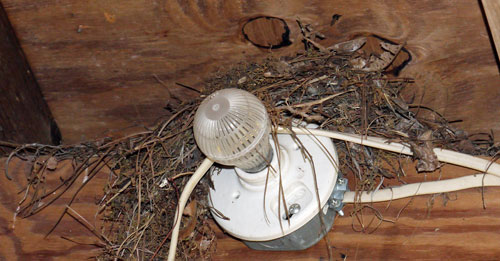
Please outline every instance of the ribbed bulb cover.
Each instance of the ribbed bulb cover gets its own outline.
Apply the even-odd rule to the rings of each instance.
[[[214,161],[223,165],[234,166],[249,172],[253,172],[258,171],[265,167],[272,156],[272,150],[269,142],[270,124],[270,120],[264,105],[259,99],[252,94],[246,91],[232,88],[217,91],[206,98],[200,105],[195,115],[193,128],[195,139],[201,151],[209,158]]]

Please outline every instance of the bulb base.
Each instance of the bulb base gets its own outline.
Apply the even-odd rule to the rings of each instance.
[[[263,158],[260,164],[256,166],[249,169],[240,169],[243,170],[244,172],[251,173],[256,173],[260,172],[268,167],[271,163],[273,159],[274,155],[273,150],[271,146],[269,146],[268,152],[263,155]]]

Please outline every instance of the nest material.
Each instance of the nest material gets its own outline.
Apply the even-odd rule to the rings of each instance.
[[[318,125],[323,129],[381,137],[411,144],[419,171],[432,171],[440,166],[431,149],[436,146],[477,155],[495,155],[499,147],[493,143],[493,136],[486,134],[472,136],[455,128],[437,112],[404,99],[400,92],[414,81],[410,79],[398,78],[386,72],[395,68],[393,63],[404,50],[402,45],[386,42],[376,37],[363,37],[327,48],[320,46],[311,30],[303,26],[304,41],[307,50],[294,56],[268,60],[258,63],[242,63],[227,71],[218,73],[207,82],[198,99],[178,105],[172,104],[167,105],[173,116],[159,124],[156,128],[116,140],[104,140],[72,146],[47,146],[34,144],[17,147],[10,155],[18,156],[31,162],[33,167],[27,178],[30,185],[26,188],[27,196],[20,204],[17,216],[28,217],[37,213],[57,198],[82,175],[86,175],[89,182],[105,165],[112,170],[111,181],[104,189],[105,194],[100,203],[100,214],[107,224],[103,230],[95,232],[102,243],[103,251],[99,259],[138,259],[167,258],[168,244],[178,198],[186,182],[204,157],[196,146],[191,128],[195,110],[203,98],[217,90],[234,86],[249,91],[261,99],[266,106],[274,126],[291,126],[292,120],[297,119]],[[396,167],[391,167],[392,160],[403,156],[341,141],[335,141],[339,155],[340,171],[346,175],[353,175],[356,181],[356,190],[373,190],[384,185],[383,179],[403,178],[404,174]],[[216,247],[216,239],[208,221],[211,217],[206,196],[211,182],[206,176],[196,188],[184,213],[177,256],[183,259],[209,259]],[[49,189],[44,187],[44,175],[57,167],[57,162],[63,159],[71,159],[76,167],[73,175],[61,181],[61,186]],[[383,56],[361,48],[369,44],[381,48]]]

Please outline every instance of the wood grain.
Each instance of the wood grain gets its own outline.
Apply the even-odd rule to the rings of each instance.
[[[39,87],[32,73],[3,7],[0,3],[0,48],[0,140],[24,143],[38,142],[52,144],[59,144],[61,139],[59,130],[42,95]]]
[[[138,1],[89,1],[82,2],[67,0],[2,0],[48,103],[60,127],[66,143],[110,135],[119,135],[135,131],[142,125],[151,125],[157,118],[169,114],[162,108],[170,98],[167,88],[174,94],[187,100],[198,94],[175,84],[179,82],[199,89],[203,87],[203,82],[212,72],[223,71],[242,60],[258,60],[271,55],[278,56],[300,50],[303,46],[298,37],[300,33],[295,20],[299,18],[324,33],[327,39],[320,42],[325,46],[348,39],[359,33],[372,33],[396,42],[405,43],[413,58],[401,75],[416,77],[417,84],[406,92],[408,99],[415,97],[414,102],[429,105],[453,120],[462,119],[463,123],[456,125],[472,132],[492,130],[500,135],[500,115],[499,74],[478,1],[463,0],[453,1],[428,0],[424,1],[350,1],[332,0],[266,1],[248,0],[225,1],[219,0],[186,1],[164,0]],[[248,42],[242,34],[242,27],[249,19],[262,15],[282,18],[289,25],[291,45],[274,50],[259,48]],[[342,15],[331,27],[333,14]],[[156,80],[154,74],[167,83],[166,88]]]
[[[500,255],[498,244],[500,237],[500,188],[485,188],[484,199],[486,209],[482,209],[481,189],[471,189],[459,192],[429,196],[422,196],[385,203],[373,204],[374,208],[378,209],[385,219],[396,222],[384,222],[375,230],[377,222],[366,228],[367,232],[359,232],[360,224],[350,216],[352,205],[347,205],[344,210],[347,216],[337,218],[328,236],[332,246],[334,260],[343,260],[343,256],[350,260],[497,260]],[[80,245],[61,239],[60,236],[65,236],[79,242],[90,244],[99,242],[93,235],[74,220],[67,216],[59,226],[47,239],[42,238],[58,218],[69,196],[65,196],[53,206],[28,219],[17,219],[13,228],[13,214],[22,195],[18,194],[24,184],[24,173],[29,166],[23,161],[15,160],[10,165],[11,175],[15,177],[14,183],[7,181],[2,172],[0,176],[0,243],[0,260],[82,260],[98,255],[99,248],[88,245]],[[304,251],[273,252],[257,251],[249,249],[241,242],[225,234],[212,221],[212,227],[216,230],[217,240],[217,248],[213,260],[326,260],[328,256],[325,240]],[[108,173],[104,169],[80,194],[73,208],[98,228],[101,223],[93,217],[96,210],[95,202],[101,197]],[[406,181],[410,183],[418,181],[444,179],[466,175],[475,172],[457,167],[446,165],[442,171],[425,175],[416,174],[413,164],[407,164],[404,170],[407,174]],[[67,162],[59,164],[52,177],[57,180],[59,176],[69,175],[70,166]],[[363,218],[365,226],[373,217],[373,212],[365,209]],[[0,159],[0,167],[2,170],[5,159]]]
[[[14,213],[17,207],[17,203],[22,199],[23,194],[18,192],[23,190],[26,184],[25,172],[30,170],[29,164],[25,161],[15,159],[9,164],[10,170],[9,174],[13,176],[13,181],[7,180],[3,172],[6,158],[0,158],[0,260],[84,260],[98,255],[99,249],[89,244],[100,243],[98,239],[87,229],[72,218],[66,215],[56,229],[46,239],[45,236],[54,225],[77,187],[75,186],[71,189],[52,205],[39,213],[27,219],[16,218],[14,222]],[[81,192],[71,207],[97,227],[99,227],[100,222],[94,218],[97,209],[95,203],[102,195],[108,172],[102,170]],[[65,177],[71,173],[71,165],[69,161],[58,164],[57,170],[48,175],[47,184],[56,184],[60,177]],[[61,238],[66,237],[83,244],[77,244]]]

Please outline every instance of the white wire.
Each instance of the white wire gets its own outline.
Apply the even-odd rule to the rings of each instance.
[[[178,207],[176,211],[174,223],[175,224],[172,232],[170,245],[168,257],[168,261],[172,261],[175,259],[178,236],[180,228],[181,220],[187,200],[188,200],[191,193],[199,181],[210,167],[213,165],[213,161],[207,158],[206,158],[193,174],[186,184],[184,189],[182,192],[178,203]]]
[[[461,190],[478,187],[489,186],[500,186],[500,177],[486,174],[475,174],[446,180],[423,182],[410,184],[383,189],[372,192],[364,192],[356,194],[356,192],[352,191],[345,192],[343,202],[346,203],[355,203],[353,202],[366,203],[386,201],[421,195],[441,193]]]
[[[342,133],[333,131],[329,131],[317,129],[308,129],[296,127],[292,127],[292,131],[297,134],[304,134],[329,137],[330,138],[347,141],[367,146],[403,154],[408,155],[412,155],[412,152],[409,146],[405,144],[390,142],[382,138]],[[443,149],[435,148],[434,151],[439,161],[448,163],[476,170],[482,172],[498,176],[500,176],[500,164],[490,162],[490,161],[466,154]],[[287,129],[282,127],[278,127],[277,132],[290,134],[291,132]]]

